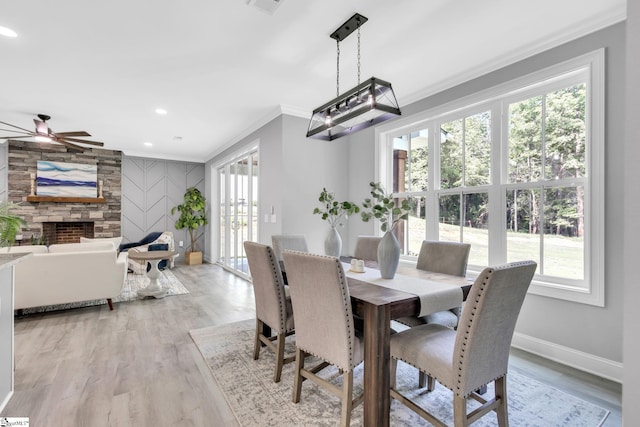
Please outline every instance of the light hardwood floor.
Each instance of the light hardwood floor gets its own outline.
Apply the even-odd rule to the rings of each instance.
[[[254,318],[254,303],[252,285],[214,265],[204,264],[199,266],[178,266],[172,271],[189,290],[190,294],[116,304],[111,313],[106,305],[15,318],[15,393],[0,416],[29,417],[31,426],[238,426],[200,354],[187,333],[192,329]],[[545,360],[521,351],[514,351],[511,358],[511,366],[530,376],[593,402],[612,411],[605,426],[621,426],[621,390],[620,385]]]

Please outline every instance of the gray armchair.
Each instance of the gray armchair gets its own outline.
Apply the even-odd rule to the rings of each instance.
[[[284,358],[285,337],[294,333],[294,318],[290,299],[286,295],[279,265],[272,250],[269,246],[245,240],[244,246],[248,261],[254,289],[256,310],[256,328],[254,344],[254,361],[259,358],[261,342],[269,348],[276,354],[276,364],[274,374],[274,382],[280,381],[283,364],[294,362],[294,356]],[[272,338],[263,334],[264,325],[269,326],[276,335]]]
[[[299,403],[303,381],[308,379],[331,392],[342,399],[341,426],[350,426],[351,410],[363,401],[363,394],[353,399],[353,369],[362,362],[364,356],[363,341],[356,336],[348,287],[342,265],[337,258],[298,252],[285,251],[283,255],[290,286],[291,295],[296,322],[296,362],[293,397],[293,403]],[[343,385],[340,389],[315,374],[330,364],[336,366],[343,375]],[[315,355],[324,361],[311,368],[305,368],[305,359],[306,355]]]
[[[432,424],[445,426],[441,421],[398,391],[395,385],[395,373],[399,359],[434,377],[440,383],[453,391],[454,426],[467,426],[491,411],[496,411],[499,426],[508,427],[506,379],[510,346],[518,315],[537,266],[534,261],[524,261],[493,268],[485,268],[473,285],[468,296],[468,302],[463,309],[460,325],[457,331],[438,324],[421,325],[393,335],[390,342],[391,358],[391,396],[407,406]],[[495,397],[488,400],[478,395],[475,390],[495,381]],[[467,415],[467,398],[478,400],[482,405]]]

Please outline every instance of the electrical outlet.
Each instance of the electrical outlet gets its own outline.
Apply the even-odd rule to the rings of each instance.
[[[179,247],[183,247],[184,242],[183,241],[179,241]]]

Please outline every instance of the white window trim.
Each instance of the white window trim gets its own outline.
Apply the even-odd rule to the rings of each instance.
[[[587,161],[589,178],[586,194],[588,210],[585,214],[585,226],[589,231],[585,237],[585,287],[571,286],[563,281],[551,282],[542,277],[535,277],[529,289],[529,293],[554,298],[604,307],[605,303],[605,105],[605,49],[599,49],[538,71],[448,103],[411,115],[377,127],[375,131],[375,179],[385,184],[391,182],[392,170],[391,154],[394,136],[410,132],[451,115],[478,108],[483,104],[490,105],[492,101],[523,97],[542,82],[546,85],[556,79],[564,81],[573,72],[579,73],[586,68],[589,70],[588,86],[586,131],[589,136],[590,144]],[[501,247],[489,254],[490,264],[495,260],[495,252],[505,253]],[[430,147],[435,134],[430,130],[429,141]],[[502,132],[504,137],[504,130],[494,124],[493,129]],[[427,236],[433,231],[427,226]],[[428,158],[433,159],[431,150]],[[430,170],[430,179],[434,176]]]

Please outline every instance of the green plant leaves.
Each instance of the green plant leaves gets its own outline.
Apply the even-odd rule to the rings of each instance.
[[[321,214],[323,220],[328,221],[332,227],[340,226],[342,219],[346,219],[350,215],[360,212],[359,206],[354,203],[347,201],[342,201],[342,202],[335,200],[335,195],[327,191],[324,187],[318,199],[322,206],[319,208],[314,208],[313,214]]]
[[[205,198],[198,189],[194,187],[189,187],[184,194],[184,203],[176,206],[171,209],[172,216],[176,210],[181,213],[175,224],[176,229],[188,229],[191,243],[189,247],[190,251],[198,251],[196,239],[193,232],[208,223],[205,212],[206,202]]]
[[[361,217],[364,222],[368,222],[371,218],[375,218],[379,220],[381,224],[381,232],[392,231],[400,220],[406,220],[413,209],[413,205],[408,199],[404,199],[397,205],[392,194],[386,195],[384,189],[380,183],[370,182],[370,190],[371,198],[365,198],[363,205],[363,210],[361,213]]]

